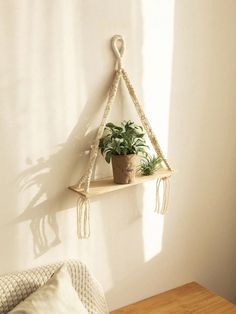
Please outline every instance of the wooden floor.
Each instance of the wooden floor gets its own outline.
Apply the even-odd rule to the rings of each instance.
[[[110,313],[115,314],[120,314],[124,313],[137,314],[143,314],[147,313],[152,314],[189,314],[193,313],[200,314],[236,314],[236,306],[232,304],[223,298],[213,293],[195,282],[193,282],[177,288],[176,288],[158,295],[133,304]]]

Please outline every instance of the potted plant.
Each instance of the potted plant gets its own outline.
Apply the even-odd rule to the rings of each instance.
[[[114,182],[120,184],[126,184],[134,182],[135,178],[136,166],[136,157],[138,153],[146,153],[145,149],[147,148],[146,142],[144,138],[145,134],[143,130],[142,126],[137,125],[131,121],[123,121],[120,125],[116,125],[112,123],[107,123],[105,129],[104,136],[100,140],[99,146],[102,154],[107,162],[108,163],[112,162]]]

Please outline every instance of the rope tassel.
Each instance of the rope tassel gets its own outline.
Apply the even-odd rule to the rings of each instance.
[[[77,200],[77,234],[79,239],[89,238],[90,234],[90,203],[88,198],[81,196],[79,196]]]
[[[158,178],[156,184],[156,205],[155,212],[159,214],[165,214],[168,208],[169,195],[170,191],[170,185],[168,176],[163,178]]]

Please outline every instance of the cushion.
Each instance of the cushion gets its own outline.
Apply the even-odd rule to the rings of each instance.
[[[89,314],[80,300],[77,293],[72,285],[71,279],[69,274],[65,265],[64,265],[58,269],[50,279],[42,286],[23,301],[20,303],[11,311],[8,313],[23,314],[47,314],[45,313],[56,314]]]

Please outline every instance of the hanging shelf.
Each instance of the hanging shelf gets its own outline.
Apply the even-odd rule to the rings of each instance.
[[[117,184],[113,182],[113,178],[111,177],[101,179],[92,181],[90,183],[90,187],[88,192],[86,193],[83,189],[79,188],[76,186],[70,186],[69,189],[85,197],[91,198],[91,197],[100,195],[119,190],[127,188],[150,181],[159,179],[167,177],[169,177],[173,174],[174,170],[170,170],[160,169],[162,170],[158,170],[155,174],[147,176],[136,175],[135,180],[135,182],[127,184]]]
[[[78,194],[77,212],[78,234],[78,238],[88,238],[90,234],[89,211],[90,206],[89,202],[89,198],[118,190],[124,189],[133,186],[152,180],[157,180],[156,189],[156,212],[159,213],[164,214],[167,208],[168,203],[169,185],[168,179],[173,173],[173,171],[162,151],[155,135],[149,123],[142,107],[138,100],[134,89],[130,81],[126,72],[122,66],[122,59],[125,48],[125,43],[123,37],[120,35],[114,35],[111,42],[114,54],[115,54],[117,62],[114,77],[109,90],[108,97],[101,123],[91,147],[90,154],[87,167],[84,173],[77,183],[77,184],[68,188]],[[102,137],[112,105],[115,99],[119,85],[121,80],[123,80],[127,88],[138,115],[144,128],[157,155],[162,158],[161,166],[155,174],[148,176],[136,176],[135,182],[127,184],[115,184],[112,178],[107,178],[91,181],[92,176],[99,150],[99,142]],[[160,198],[160,185],[163,184],[163,194]]]

